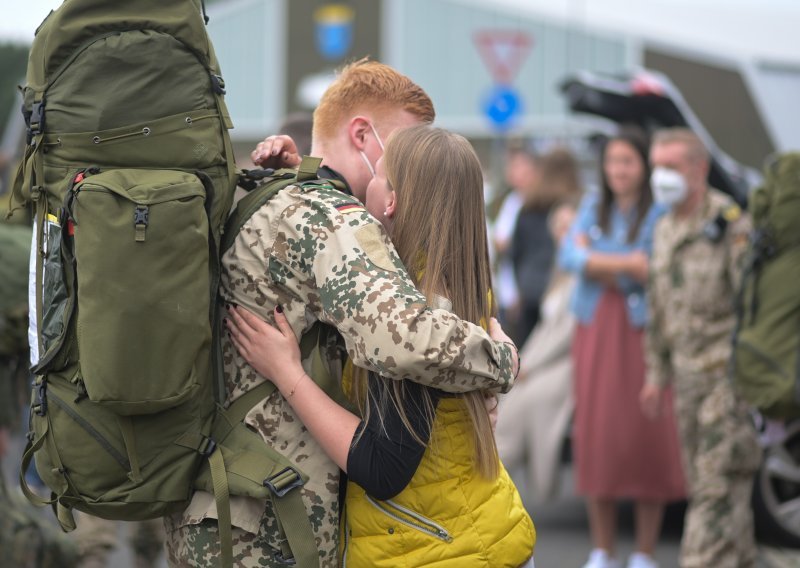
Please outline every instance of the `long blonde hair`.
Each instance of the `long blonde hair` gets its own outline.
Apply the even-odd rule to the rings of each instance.
[[[397,197],[396,215],[391,233],[392,240],[411,277],[432,305],[436,303],[436,296],[445,296],[451,303],[453,312],[463,319],[476,324],[488,321],[494,310],[489,293],[491,282],[483,193],[483,178],[479,160],[469,142],[461,136],[429,125],[422,125],[396,131],[389,139],[384,156],[384,164],[388,180]],[[496,447],[483,392],[477,391],[458,395],[464,399],[472,425],[477,470],[491,480],[500,472]],[[378,413],[387,403],[395,405],[405,426],[420,443],[424,443],[415,433],[400,403],[405,395],[405,381],[393,380],[387,396],[377,404]],[[435,412],[428,390],[423,388],[423,413],[431,427]],[[370,411],[368,396],[358,400],[366,417]],[[353,390],[364,393],[363,383]]]

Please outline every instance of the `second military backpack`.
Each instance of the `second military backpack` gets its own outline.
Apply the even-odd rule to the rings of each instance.
[[[733,381],[738,393],[750,404],[769,418],[784,419],[800,417],[800,287],[800,153],[790,153],[780,157],[766,169],[764,183],[751,195],[749,207],[753,217],[754,229],[739,297],[737,330],[735,335],[732,368]]]

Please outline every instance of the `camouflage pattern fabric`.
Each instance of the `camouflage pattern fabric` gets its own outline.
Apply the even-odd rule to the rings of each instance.
[[[287,187],[251,218],[223,258],[221,293],[225,301],[245,307],[273,324],[273,308],[280,303],[297,336],[318,320],[336,327],[343,336],[347,354],[354,364],[396,379],[407,378],[454,393],[484,388],[506,391],[512,386],[512,351],[508,345],[495,344],[481,328],[464,322],[445,310],[431,310],[422,294],[415,289],[381,225],[369,215],[359,202],[329,186],[314,188]],[[301,491],[315,533],[322,568],[337,567],[339,471],[295,415],[286,400],[277,391],[250,411],[245,421],[269,443],[311,477]],[[166,519],[168,556],[172,566],[210,565],[219,552],[216,528],[213,500],[198,492],[184,514]],[[269,503],[254,507],[253,500],[233,498],[231,507],[234,527],[234,556],[237,566],[281,566],[274,556],[279,547],[279,536]],[[234,400],[264,380],[240,357],[227,337],[222,342],[228,400]],[[345,354],[332,352],[326,356],[339,371]]]
[[[683,376],[688,380],[675,380],[675,407],[690,495],[690,504],[686,516],[681,549],[681,567],[686,568],[715,567],[734,568],[755,566],[756,552],[751,501],[753,476],[759,465],[761,453],[745,403],[735,398],[726,376],[722,375]]]
[[[5,480],[0,475],[0,541],[0,565],[18,568],[72,568],[77,566],[78,552],[76,544],[58,528],[46,519],[18,493],[6,485]]]
[[[727,374],[735,318],[733,308],[736,287],[740,279],[751,223],[744,213],[729,224],[723,237],[716,243],[703,233],[703,228],[722,211],[733,206],[731,199],[715,190],[710,190],[698,212],[682,220],[669,213],[659,221],[655,230],[648,299],[650,309],[647,336],[648,382],[661,385],[674,382],[675,406],[690,497],[681,548],[681,568],[734,567],[753,567],[756,554],[750,498],[754,474],[760,461],[760,452],[755,432],[746,407],[734,396]]]
[[[80,512],[76,512],[77,529],[70,535],[78,547],[79,557],[78,568],[104,568],[109,566],[110,559],[115,550],[123,545],[119,529],[123,526],[124,521],[107,520]],[[134,568],[150,568],[155,566],[164,548],[164,533],[163,522],[159,519],[128,523],[130,545],[133,551]]]

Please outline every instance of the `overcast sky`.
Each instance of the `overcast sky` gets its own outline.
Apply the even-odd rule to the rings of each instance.
[[[595,26],[659,41],[673,43],[726,55],[774,59],[790,63],[800,64],[800,41],[797,30],[800,26],[800,0],[534,0],[455,0],[495,7],[505,6],[512,12],[526,12],[558,19],[567,19],[583,26]],[[30,43],[34,30],[49,12],[61,4],[61,0],[0,0],[0,40]]]

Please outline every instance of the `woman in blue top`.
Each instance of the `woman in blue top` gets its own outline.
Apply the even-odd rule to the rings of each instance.
[[[646,318],[645,286],[654,225],[664,210],[654,204],[649,184],[648,149],[644,136],[637,130],[624,130],[608,141],[601,154],[601,190],[584,198],[576,220],[559,254],[560,267],[579,276],[571,306],[579,322],[573,345],[575,381],[574,451],[578,492],[586,496],[591,533],[594,548],[584,568],[617,568],[622,565],[614,557],[616,522],[616,502],[620,499],[635,500],[636,551],[628,561],[628,568],[654,568],[656,564],[652,557],[660,530],[665,503],[684,497],[685,489],[674,417],[670,407],[656,420],[650,420],[641,412],[638,397],[644,382],[643,329]]]

